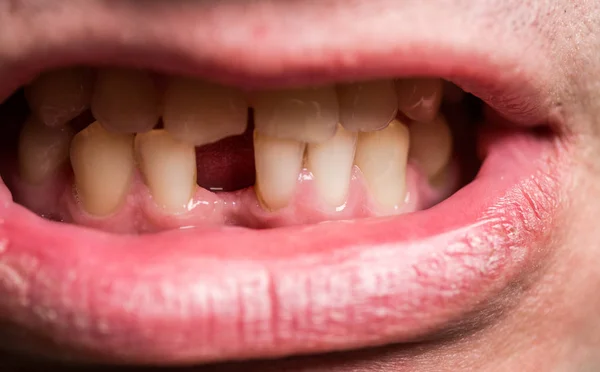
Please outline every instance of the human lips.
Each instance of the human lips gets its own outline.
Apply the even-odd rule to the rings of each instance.
[[[89,358],[132,362],[183,363],[302,354],[409,341],[428,336],[473,310],[525,272],[544,254],[543,244],[553,224],[560,192],[557,177],[564,157],[557,143],[524,132],[492,137],[481,150],[488,153],[477,179],[437,207],[405,216],[259,231],[226,228],[210,232],[178,231],[138,237],[117,236],[43,221],[14,203],[6,203],[0,234],[3,238],[2,263],[4,300],[1,310],[13,329],[24,330],[39,352],[84,355]],[[460,50],[452,37],[429,44],[427,39],[407,41],[391,55],[356,47],[348,50],[360,63],[340,63],[329,55],[318,59],[283,53],[277,61],[281,45],[265,46],[270,60],[252,60],[250,49],[214,46],[201,53],[215,53],[208,57],[188,50],[175,65],[188,72],[210,65],[226,80],[252,85],[254,75],[277,84],[311,80],[336,80],[351,76],[422,74],[454,77],[483,97],[494,94],[497,109],[518,122],[537,124],[550,121],[550,107],[542,95],[544,68],[529,76],[529,70],[495,76],[496,67],[518,64],[508,55],[491,62],[484,49]],[[184,48],[176,43],[167,48],[159,40],[146,48],[166,56]],[[87,55],[67,52],[73,45],[70,40],[61,47],[69,58],[55,63],[83,62]],[[226,65],[232,49],[250,62],[232,66]],[[409,59],[399,51],[417,44],[439,46],[412,50]],[[110,41],[111,29],[99,28],[95,33]],[[517,87],[524,87],[517,98],[503,99]],[[10,201],[10,193],[4,189],[4,200]],[[448,53],[448,60],[432,58]],[[106,63],[120,59],[111,54]],[[284,59],[286,73],[280,76]],[[132,44],[121,47],[135,50]]]

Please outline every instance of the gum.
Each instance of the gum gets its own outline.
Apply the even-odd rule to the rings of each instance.
[[[441,182],[430,182],[422,173],[415,164],[409,163],[407,170],[407,191],[404,203],[392,210],[383,208],[377,204],[370,194],[359,169],[354,166],[347,202],[339,207],[328,206],[319,200],[312,174],[306,168],[299,174],[296,193],[288,206],[278,211],[269,211],[262,207],[252,186],[238,191],[216,193],[199,187],[184,210],[176,214],[166,212],[155,203],[140,174],[135,174],[129,193],[116,212],[111,215],[102,217],[92,216],[82,208],[73,185],[71,169],[66,167],[40,185],[28,185],[13,171],[6,181],[12,191],[14,200],[37,214],[51,219],[99,229],[110,232],[128,234],[148,233],[174,229],[218,229],[224,226],[240,226],[259,229],[285,226],[311,224],[324,222],[409,213],[431,207],[449,196],[460,187],[460,176],[457,161],[452,161],[446,170]]]

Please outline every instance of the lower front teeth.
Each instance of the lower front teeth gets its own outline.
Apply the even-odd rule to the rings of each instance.
[[[255,131],[254,136],[255,163],[256,173],[256,184],[255,186],[258,198],[268,210],[278,210],[287,206],[291,200],[296,189],[296,185],[300,171],[301,171],[305,147],[305,143],[288,139],[280,139],[267,136]]]
[[[312,172],[318,194],[325,203],[334,207],[338,207],[344,204],[348,195],[348,191],[351,179],[353,163],[356,149],[357,134],[346,130],[340,126],[337,131],[335,136],[326,142],[319,144],[309,144],[307,150],[307,167]]]
[[[196,155],[194,146],[180,141],[174,138],[166,130],[154,130],[147,133],[138,134],[135,139],[135,148],[140,168],[144,176],[145,181],[154,199],[159,206],[172,213],[181,212],[185,210],[196,188]]]
[[[406,193],[406,171],[409,146],[409,129],[398,120],[394,120],[384,130],[359,134],[356,153],[355,162],[362,172],[366,183],[374,199],[385,212],[392,212],[396,210],[403,204]]]
[[[70,157],[73,170],[78,198],[86,211],[92,215],[99,216],[105,216],[117,211],[118,207],[122,204],[129,191],[135,165],[133,154],[133,135],[112,133],[107,131],[103,126],[95,122],[79,133],[72,139]]]
[[[145,132],[151,130],[158,122],[160,115],[160,95],[150,74],[138,70],[111,69],[98,72],[91,104],[91,109],[94,116],[101,124],[111,131],[129,133]]]

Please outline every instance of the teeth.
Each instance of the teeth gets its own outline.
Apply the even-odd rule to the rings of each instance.
[[[461,102],[465,96],[465,92],[461,88],[454,84],[445,80],[443,88],[443,100],[446,102],[455,104]]]
[[[404,201],[406,192],[406,177],[407,157],[409,146],[409,132],[406,126],[394,119],[384,130],[374,132],[360,133],[358,139],[355,163],[361,170],[372,195],[377,202],[386,210],[391,211],[398,209]]]
[[[340,122],[347,130],[365,132],[383,129],[396,115],[398,108],[398,100],[393,81],[389,80],[376,81],[361,83],[338,85],[337,89],[340,111]]]
[[[166,210],[173,213],[182,212],[186,209],[196,187],[196,153],[193,145],[175,139],[166,130],[154,130],[150,132],[137,135],[135,141],[136,154],[146,183],[150,190],[157,204]]]
[[[90,103],[93,83],[93,78],[92,74],[88,69],[80,68],[75,68],[49,72],[41,75],[29,86],[26,89],[26,96],[30,107],[35,114],[47,125],[53,127],[60,126],[65,124],[88,108]]]
[[[452,154],[452,135],[445,119],[442,115],[438,115],[433,121],[424,123],[412,123],[410,131],[410,145],[409,158],[419,164],[428,177],[432,178],[439,174],[449,162]]]
[[[399,108],[408,118],[421,122],[427,122],[433,120],[437,114],[440,106],[442,95],[443,85],[441,79],[427,78],[416,78],[414,79],[401,79],[396,82],[396,86],[398,94],[398,102]]]
[[[127,133],[145,132],[151,130],[158,122],[160,115],[160,95],[151,76],[145,72],[137,70],[115,69],[100,70],[95,85],[91,105],[91,109],[94,116],[104,127],[114,132]]]
[[[343,205],[346,201],[348,193],[351,177],[354,157],[356,149],[357,134],[346,130],[340,125],[335,136],[326,142],[319,144],[309,144],[307,150],[307,164],[314,177],[317,191],[324,202],[336,207]]]
[[[302,166],[305,144],[294,140],[284,139],[278,139],[261,134],[256,131],[254,133],[254,142],[256,177],[256,187],[257,196],[266,208],[270,210],[277,210],[283,208],[288,205],[295,192],[296,185]]]
[[[30,116],[25,123],[20,135],[19,144],[19,168],[21,177],[28,182],[34,184],[38,184],[46,179],[68,160],[70,142],[73,136],[72,130],[68,127],[52,128],[47,126],[34,116]]]
[[[265,135],[276,138],[293,140],[312,143],[323,142],[334,136],[338,122],[339,112],[336,92],[333,87],[321,87],[290,90],[267,91],[255,92],[252,98],[256,130]]]
[[[110,133],[97,122],[95,122],[76,135],[71,144],[71,150],[70,157],[75,179],[78,196],[85,210],[92,215],[105,216],[115,212],[124,201],[129,189],[134,168],[133,147],[133,135]]]
[[[165,128],[177,139],[199,146],[215,142],[226,137],[242,134],[246,131],[248,106],[241,92],[235,89],[190,79],[177,78],[170,81],[165,96],[165,103],[163,119]]]

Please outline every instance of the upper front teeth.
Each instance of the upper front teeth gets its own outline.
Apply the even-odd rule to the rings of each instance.
[[[151,130],[158,122],[160,115],[160,95],[151,76],[147,72],[136,70],[111,69],[98,72],[91,104],[91,109],[94,116],[101,124],[111,131],[129,133],[145,132]]]
[[[90,70],[83,68],[73,68],[54,71],[42,74],[29,86],[26,89],[26,96],[30,107],[35,114],[42,122],[51,127],[60,126],[65,124],[88,108],[90,104],[93,81],[93,76]]]
[[[381,80],[369,82],[338,85],[337,89],[340,107],[340,123],[348,130],[356,132],[360,131],[365,132],[379,130],[387,126],[396,115],[398,110],[398,101],[393,80]]]
[[[443,83],[441,79],[421,78],[413,79],[401,79],[397,81],[398,103],[399,108],[408,118],[421,122],[428,122],[434,119],[438,112],[442,98],[442,93]]]
[[[291,139],[311,143],[317,143],[326,141],[334,135],[339,119],[338,99],[334,87],[320,87],[318,88],[308,88],[300,89],[256,92],[252,97],[252,104],[254,109],[255,127],[258,132],[271,137],[283,139]]]
[[[248,107],[244,97],[239,90],[197,80],[180,78],[174,78],[169,81],[165,95],[165,100],[163,118],[165,128],[177,139],[199,146],[215,142],[227,137],[242,134],[246,130]]]
[[[249,105],[243,93],[237,89],[187,78],[169,78],[159,87],[154,76],[137,70],[109,69],[99,71],[94,87],[88,70],[72,69],[43,75],[27,89],[27,95],[33,114],[24,127],[20,139],[20,171],[22,178],[31,183],[39,183],[48,177],[65,161],[69,149],[78,197],[86,211],[93,215],[104,216],[115,212],[125,201],[137,165],[156,204],[169,213],[184,212],[197,187],[196,148],[247,131]],[[382,80],[322,87],[253,92],[249,97],[254,113],[254,147],[257,197],[267,210],[283,209],[292,201],[303,165],[311,172],[317,197],[327,206],[337,208],[346,203],[354,165],[358,166],[375,201],[385,213],[396,211],[405,200],[407,157],[419,165],[427,176],[434,177],[447,167],[452,151],[452,138],[449,128],[439,111],[442,81],[438,79],[407,79],[402,81]],[[64,124],[90,105],[96,121],[74,137],[70,127],[49,128]],[[415,120],[410,129],[395,118],[398,111]],[[162,117],[164,129],[153,129]]]

